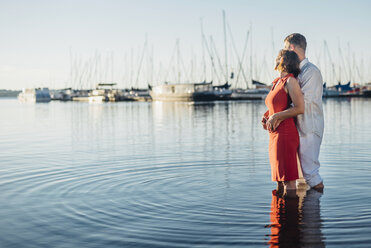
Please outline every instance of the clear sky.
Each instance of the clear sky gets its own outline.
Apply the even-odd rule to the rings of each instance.
[[[362,83],[371,81],[371,75],[368,69],[371,65],[371,14],[371,1],[361,0],[348,1],[344,0],[279,1],[219,0],[158,0],[154,1],[96,0],[0,0],[0,88],[12,89],[46,86],[57,88],[72,86],[92,87],[99,81],[116,81],[120,87],[137,86],[144,86],[148,83],[157,84],[165,80],[176,81],[180,75],[180,81],[199,81],[205,79],[203,70],[200,21],[202,17],[205,36],[209,45],[211,36],[215,43],[219,58],[224,67],[224,44],[222,10],[225,10],[228,24],[231,28],[237,52],[233,50],[230,33],[227,37],[228,45],[228,71],[234,70],[237,75],[238,63],[237,53],[241,60],[246,34],[249,30],[248,49],[242,64],[246,78],[255,78],[270,84],[275,74],[272,68],[274,58],[282,46],[284,37],[293,32],[299,32],[307,36],[308,46],[307,57],[319,66],[326,81],[333,85],[339,78],[344,82],[350,79]],[[223,73],[218,64],[214,73],[210,64],[209,54],[205,51],[207,67],[206,79],[217,81],[221,78]],[[177,56],[171,60],[177,39],[179,39],[179,48],[181,59]],[[143,54],[145,38],[148,44]],[[217,65],[217,57],[214,50],[213,55]],[[325,50],[324,41],[326,41],[329,49]],[[243,84],[240,78],[239,84]]]

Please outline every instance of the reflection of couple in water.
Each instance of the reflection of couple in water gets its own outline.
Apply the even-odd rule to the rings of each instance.
[[[306,190],[298,189],[298,194],[294,197],[280,193],[276,189],[272,193],[272,198],[270,220],[272,224],[265,226],[271,228],[270,240],[267,243],[272,247],[325,247],[321,231],[320,204],[320,198],[322,193],[314,189]]]

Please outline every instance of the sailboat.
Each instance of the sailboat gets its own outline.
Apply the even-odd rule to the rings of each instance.
[[[153,101],[207,101],[220,100],[227,99],[232,93],[229,89],[230,85],[227,83],[217,86],[213,85],[213,81],[208,82],[205,80],[201,82],[181,83],[180,70],[180,66],[183,65],[184,66],[180,52],[179,43],[178,39],[174,50],[174,54],[177,53],[177,60],[178,70],[177,77],[177,83],[172,83],[166,82],[160,85],[153,86],[149,85],[149,92],[151,97]]]

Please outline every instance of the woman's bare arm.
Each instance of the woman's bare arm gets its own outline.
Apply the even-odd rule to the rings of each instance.
[[[273,131],[278,127],[280,123],[284,120],[304,113],[304,97],[298,82],[295,78],[291,77],[290,77],[286,83],[285,88],[290,96],[291,99],[294,106],[290,108],[280,112],[276,113],[271,116],[270,117],[267,122],[267,126],[268,130]]]

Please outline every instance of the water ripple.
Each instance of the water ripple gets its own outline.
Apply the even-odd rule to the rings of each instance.
[[[371,213],[369,206],[371,184],[369,162],[370,132],[358,133],[371,121],[356,115],[364,112],[356,112],[351,118],[362,118],[363,124],[358,129],[338,135],[345,128],[351,127],[347,121],[340,126],[328,122],[321,154],[321,173],[325,179],[326,188],[324,194],[309,191],[298,198],[290,199],[278,197],[271,192],[275,186],[270,180],[270,170],[267,153],[268,136],[257,124],[265,106],[255,102],[242,102],[197,105],[179,104],[123,103],[94,106],[74,103],[53,103],[49,105],[34,105],[13,107],[11,111],[20,113],[13,116],[12,125],[7,122],[3,125],[0,142],[0,189],[2,193],[0,197],[0,247],[7,247],[257,247],[266,247],[270,245],[288,245],[287,234],[298,233],[294,247],[367,247],[371,241],[369,237]],[[325,109],[329,121],[337,117],[331,109],[346,113],[349,104],[357,106],[371,103],[361,101],[342,103],[327,101]],[[7,116],[7,110],[2,108],[0,114]]]

